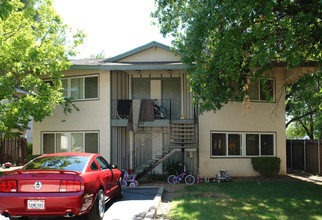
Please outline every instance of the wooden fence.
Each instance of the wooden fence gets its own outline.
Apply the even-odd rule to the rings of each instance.
[[[321,175],[322,161],[322,148],[321,144],[322,140],[287,140],[286,146],[287,148],[287,167],[291,169],[298,169],[312,174],[316,174]]]
[[[27,155],[27,139],[25,138],[3,138],[1,139],[0,140],[0,164],[7,162],[15,163],[17,165],[23,165],[26,159]]]

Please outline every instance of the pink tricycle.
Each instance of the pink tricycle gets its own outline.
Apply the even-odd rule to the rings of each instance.
[[[130,187],[134,187],[138,186],[138,182],[136,179],[135,181],[136,175],[129,175],[127,171],[126,170],[122,170],[124,174],[123,176],[122,185],[124,187],[128,186],[128,182]]]

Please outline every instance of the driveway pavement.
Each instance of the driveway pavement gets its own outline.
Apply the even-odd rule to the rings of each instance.
[[[164,186],[158,187],[154,187],[145,186],[143,187],[124,188],[124,195],[121,201],[112,201],[107,204],[106,208],[107,208],[104,216],[104,220],[130,220],[153,219],[155,213],[157,208],[161,202],[161,197],[164,190]],[[35,220],[65,220],[69,218],[53,217],[45,218],[29,218]],[[74,220],[84,220],[86,219],[83,215],[78,217],[72,218]],[[0,215],[0,220],[9,220],[9,218],[5,218],[4,216]]]

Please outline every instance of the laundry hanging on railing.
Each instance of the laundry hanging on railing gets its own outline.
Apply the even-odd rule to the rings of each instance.
[[[128,130],[136,132],[139,126],[139,123],[142,122],[154,121],[154,101],[152,100],[146,99],[140,100],[142,99],[133,99],[128,120],[127,129]]]

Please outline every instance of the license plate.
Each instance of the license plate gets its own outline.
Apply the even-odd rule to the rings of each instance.
[[[28,200],[27,205],[28,205],[28,209],[39,209],[37,210],[45,209],[45,200]]]

